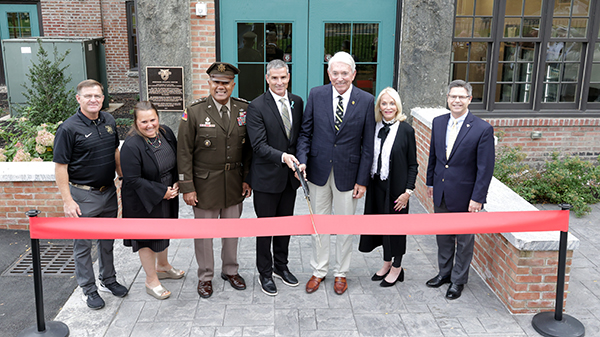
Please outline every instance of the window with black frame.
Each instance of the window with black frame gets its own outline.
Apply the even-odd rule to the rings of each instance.
[[[600,2],[589,0],[456,0],[456,6],[450,80],[463,79],[473,83],[473,109],[489,111],[541,111],[545,110],[576,111],[600,108],[600,104],[594,105],[600,94],[600,52],[598,27],[600,19]]]
[[[131,70],[137,70],[138,66],[137,47],[137,30],[136,25],[135,6],[134,1],[126,1],[127,24],[128,38],[129,60]]]

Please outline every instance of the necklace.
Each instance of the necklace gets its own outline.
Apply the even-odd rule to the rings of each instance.
[[[152,141],[148,138],[146,138],[147,143],[153,147],[155,148],[159,148],[162,144],[162,143],[158,134],[157,135]]]

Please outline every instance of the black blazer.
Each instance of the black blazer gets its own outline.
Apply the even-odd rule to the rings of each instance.
[[[281,159],[283,152],[294,155],[296,154],[296,145],[302,121],[303,111],[303,100],[298,96],[288,92],[288,97],[290,101],[292,118],[292,127],[290,140],[286,135],[283,121],[271,92],[267,91],[252,101],[248,107],[247,114],[247,131],[253,150],[253,155],[248,178],[250,186],[256,191],[268,193],[281,193],[285,188],[289,178],[293,187],[298,188],[300,183],[294,176],[293,172]]]
[[[435,117],[432,123],[431,139],[426,182],[426,186],[433,186],[433,204],[440,207],[443,196],[448,210],[454,212],[467,212],[470,200],[485,204],[489,186],[493,175],[495,160],[494,132],[492,126],[487,122],[475,116],[469,111],[458,134],[449,158],[446,158],[446,135],[447,125],[450,117],[450,113]]]
[[[122,196],[123,218],[178,218],[178,198],[174,198],[169,201],[171,204],[171,214],[164,214],[160,204],[167,190],[167,186],[162,184],[157,162],[154,153],[143,137],[137,134],[135,134],[126,138],[121,150],[121,167],[123,174],[123,184],[121,192]],[[173,132],[169,127],[161,125],[161,134],[168,145],[172,148],[176,157],[177,142]],[[171,171],[173,180],[171,185],[178,181],[178,176],[177,165]]]
[[[387,181],[386,198],[386,205],[391,205],[396,198],[405,192],[406,189],[414,190],[416,179],[418,172],[418,165],[416,153],[416,145],[414,128],[405,122],[400,122],[394,142],[391,151],[389,161],[389,173]],[[367,188],[365,210],[365,214],[372,214],[373,192]],[[373,158],[375,163],[378,158]]]

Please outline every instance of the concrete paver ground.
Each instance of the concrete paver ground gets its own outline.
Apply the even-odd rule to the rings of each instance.
[[[255,238],[240,238],[238,258],[241,274],[247,282],[247,290],[236,291],[217,276],[213,281],[214,293],[210,299],[201,299],[196,292],[197,278],[192,239],[172,240],[169,249],[170,262],[176,267],[188,271],[182,280],[164,280],[163,285],[173,293],[169,300],[159,301],[146,294],[144,284],[145,276],[137,255],[117,241],[115,245],[115,259],[119,280],[131,288],[129,295],[121,299],[102,292],[107,305],[103,310],[89,310],[81,299],[81,290],[77,288],[55,319],[68,324],[72,336],[365,336],[540,336],[531,326],[532,315],[512,315],[473,269],[461,299],[450,301],[445,299],[446,286],[436,289],[425,287],[425,281],[437,273],[435,236],[408,236],[407,252],[402,262],[406,272],[405,281],[390,288],[382,288],[369,277],[381,267],[381,248],[367,255],[357,251],[358,235],[354,239],[354,248],[348,282],[348,291],[341,296],[334,293],[331,271],[319,290],[311,295],[304,291],[305,283],[311,275],[311,245],[309,236],[293,236],[290,243],[289,268],[300,279],[300,286],[292,288],[275,279],[280,294],[272,298],[261,291],[255,266]],[[586,336],[600,336],[600,221],[600,205],[594,205],[592,214],[579,219],[571,215],[571,232],[582,241],[580,247],[574,254],[566,312],[580,320],[586,327]],[[215,241],[215,275],[220,274],[220,239]],[[296,214],[308,214],[306,203],[299,193],[296,205]],[[244,217],[255,217],[251,199],[244,203]],[[425,213],[423,208],[414,198],[411,202],[411,213]],[[192,217],[190,206],[182,206],[181,217]],[[556,205],[539,205],[539,209],[557,209]],[[361,204],[356,214],[363,213]]]

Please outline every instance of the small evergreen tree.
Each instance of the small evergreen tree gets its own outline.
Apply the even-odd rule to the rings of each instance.
[[[24,94],[28,101],[28,105],[17,109],[20,113],[35,125],[40,125],[43,123],[56,123],[64,120],[73,114],[78,106],[73,89],[67,89],[67,85],[71,80],[71,76],[65,77],[65,71],[70,65],[62,66],[61,65],[71,50],[67,50],[64,54],[59,54],[55,45],[54,48],[54,59],[53,61],[48,58],[48,53],[43,47],[41,40],[38,38],[39,49],[37,53],[38,62],[33,62],[27,75],[29,82],[22,85],[26,90]]]

